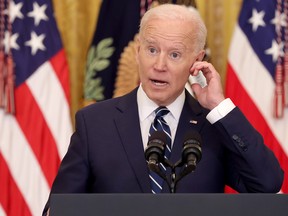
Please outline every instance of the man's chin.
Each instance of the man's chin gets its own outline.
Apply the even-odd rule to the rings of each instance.
[[[147,96],[149,97],[149,98],[158,105],[161,106],[165,106],[169,104],[168,97],[163,95],[164,94],[158,93],[153,93]]]

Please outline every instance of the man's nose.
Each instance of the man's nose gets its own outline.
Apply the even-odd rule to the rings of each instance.
[[[165,70],[167,66],[166,64],[167,62],[166,63],[166,58],[164,54],[162,53],[156,57],[156,59],[154,67],[156,70],[161,71]]]

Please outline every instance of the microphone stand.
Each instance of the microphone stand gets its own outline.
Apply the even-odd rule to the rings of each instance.
[[[176,191],[176,182],[177,184],[176,177],[176,167],[174,166],[172,167],[171,168],[171,177],[170,175],[171,182],[169,187],[170,189],[170,193],[175,193]]]
[[[165,159],[163,163],[166,167],[170,167],[171,168],[170,181],[168,181],[167,175],[166,175],[161,171],[162,174],[160,176],[165,180],[169,187],[170,193],[176,193],[176,186],[179,181],[185,176],[192,172],[196,169],[196,162],[186,164],[182,162],[182,160],[177,161],[175,164],[172,164],[169,160]],[[185,166],[181,173],[178,176],[176,173],[176,168],[178,167],[182,167],[183,165]]]

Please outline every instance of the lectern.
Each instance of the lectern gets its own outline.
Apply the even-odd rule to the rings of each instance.
[[[51,198],[50,213],[51,216],[155,216],[224,216],[288,216],[288,195],[282,194],[159,194],[155,195],[151,194],[52,194]]]

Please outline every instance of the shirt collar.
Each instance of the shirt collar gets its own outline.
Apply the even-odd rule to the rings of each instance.
[[[157,104],[150,99],[148,97],[144,91],[141,84],[140,85],[138,89],[137,94],[138,109],[140,121],[142,121],[144,120],[153,113],[155,109],[159,107]],[[185,99],[185,92],[183,89],[183,91],[176,99],[176,100],[169,105],[167,107],[174,118],[178,121],[180,117],[184,103]]]

